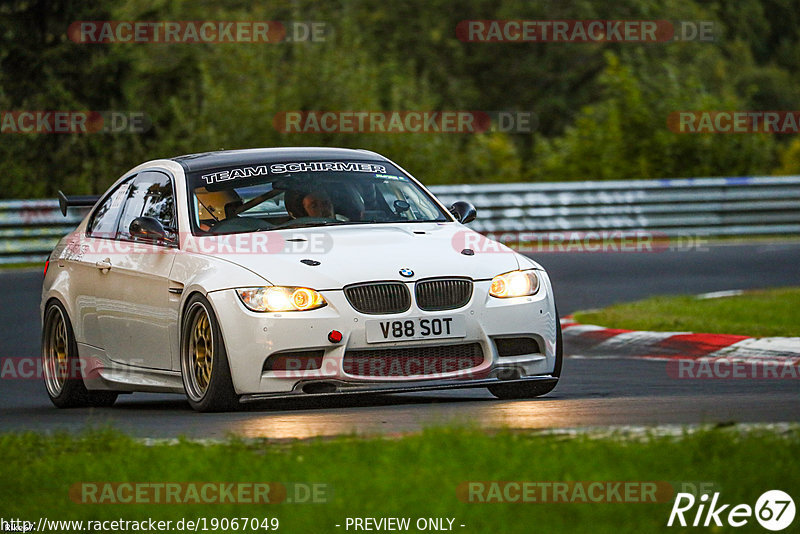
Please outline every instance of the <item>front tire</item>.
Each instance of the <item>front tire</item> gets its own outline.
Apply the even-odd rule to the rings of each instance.
[[[193,295],[187,304],[182,327],[181,358],[181,371],[185,392],[192,408],[201,412],[233,411],[239,407],[238,397],[233,386],[229,365],[220,327],[209,301],[200,294]]]
[[[546,394],[550,392],[557,386],[558,382],[541,383],[536,381],[528,383],[500,384],[488,386],[490,393],[500,399],[525,399],[538,397]],[[556,348],[555,363],[552,376],[556,378],[560,377],[563,360],[563,352],[562,331],[558,314],[556,309],[556,321],[557,325]]]
[[[119,394],[112,391],[88,391],[83,381],[77,345],[69,317],[63,305],[58,301],[51,301],[45,310],[42,334],[42,359],[44,379],[47,392],[52,403],[58,408],[91,407],[111,407]]]

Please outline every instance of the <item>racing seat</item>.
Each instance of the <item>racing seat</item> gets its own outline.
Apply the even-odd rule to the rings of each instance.
[[[238,217],[237,210],[243,206],[243,202],[240,198],[236,200],[232,201],[225,204],[224,209],[226,219],[234,217]]]
[[[351,221],[360,221],[364,220],[365,204],[363,197],[355,186],[351,184],[343,184],[330,196],[336,212],[346,217]]]
[[[308,193],[294,189],[287,189],[284,195],[284,206],[291,217],[295,219],[308,216],[302,204],[303,197]]]

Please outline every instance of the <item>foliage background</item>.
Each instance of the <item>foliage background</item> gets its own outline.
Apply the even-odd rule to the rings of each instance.
[[[665,117],[674,110],[799,110],[800,102],[800,0],[620,0],[612,3],[556,0],[414,0],[392,3],[381,0],[291,0],[271,2],[193,0],[5,0],[0,6],[0,110],[97,110],[144,111],[154,124],[145,134],[90,135],[4,134],[0,137],[0,198],[51,197],[59,188],[74,194],[99,192],[130,167],[148,159],[209,150],[270,146],[338,146],[370,148],[389,156],[427,183],[578,180],[800,173],[800,137],[757,134],[680,135],[668,130]],[[271,125],[274,113],[291,110],[513,110],[536,112],[538,129],[531,134],[281,134]],[[67,38],[68,24],[80,20],[246,20],[323,21],[333,33],[323,42],[264,44],[77,44]],[[465,19],[648,19],[714,21],[715,42],[625,43],[463,43],[456,38],[455,25]]]

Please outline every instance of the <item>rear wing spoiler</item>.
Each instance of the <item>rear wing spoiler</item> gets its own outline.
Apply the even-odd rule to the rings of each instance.
[[[59,207],[62,215],[66,216],[68,207],[91,207],[95,205],[100,198],[100,196],[75,196],[67,197],[62,191],[58,191],[57,195],[58,197]]]

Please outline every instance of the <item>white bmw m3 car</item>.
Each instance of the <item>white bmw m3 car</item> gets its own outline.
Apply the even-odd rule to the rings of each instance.
[[[46,263],[41,304],[43,368],[48,395],[57,407],[110,406],[120,393],[143,392],[185,393],[192,407],[200,411],[234,410],[241,403],[291,397],[485,387],[498,398],[530,398],[548,393],[557,385],[562,365],[561,330],[549,277],[539,264],[463,226],[477,216],[474,206],[462,201],[445,208],[422,184],[396,164],[375,152],[330,148],[273,148],[203,153],[147,162],[125,173],[101,197],[68,197],[59,192],[60,208],[92,207],[78,227],[59,242]]]

